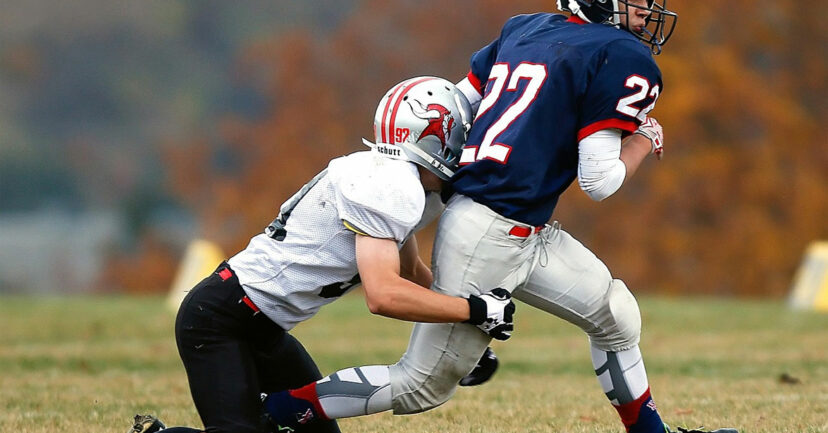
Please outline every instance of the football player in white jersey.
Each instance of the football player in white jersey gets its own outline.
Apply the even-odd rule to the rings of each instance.
[[[246,433],[286,431],[268,420],[262,407],[261,395],[297,387],[321,378],[320,372],[305,349],[288,331],[361,283],[370,312],[399,320],[436,323],[468,322],[494,338],[505,339],[511,335],[514,306],[507,291],[493,287],[485,288],[480,296],[454,297],[431,291],[432,273],[419,257],[414,231],[426,225],[443,210],[439,194],[444,182],[453,174],[471,122],[471,109],[465,97],[451,82],[435,77],[417,77],[398,84],[380,101],[375,120],[377,143],[366,142],[372,149],[332,160],[326,168],[281,206],[278,216],[262,233],[253,237],[246,248],[222,264],[187,295],[179,310],[175,331],[179,352],[186,370],[193,399],[207,432]],[[137,416],[130,432],[189,433],[203,431],[186,427],[167,428],[153,416]],[[336,421],[309,423],[307,432],[339,432]],[[370,380],[375,371],[354,369],[354,375]],[[390,387],[376,391],[379,397],[390,399]],[[314,411],[306,411],[302,423],[310,421]]]

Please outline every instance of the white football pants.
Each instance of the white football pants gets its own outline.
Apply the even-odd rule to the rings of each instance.
[[[433,290],[449,295],[465,297],[471,294],[481,294],[498,287],[509,290],[515,298],[579,326],[589,335],[593,347],[607,351],[621,351],[637,345],[640,332],[640,316],[635,299],[621,280],[613,280],[607,267],[591,252],[556,223],[526,237],[510,235],[510,230],[515,226],[531,228],[526,225],[506,218],[464,196],[456,194],[449,202],[439,224],[433,252],[432,267],[434,274]],[[392,402],[395,415],[421,412],[442,404],[454,394],[458,381],[471,371],[492,339],[475,326],[461,323],[449,324],[418,324],[414,326],[407,351],[398,363],[390,367]]]

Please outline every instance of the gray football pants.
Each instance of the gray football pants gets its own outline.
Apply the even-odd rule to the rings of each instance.
[[[640,329],[640,317],[636,300],[620,280],[613,280],[607,267],[590,251],[555,223],[525,238],[509,234],[511,228],[529,226],[506,218],[464,196],[455,194],[449,202],[439,224],[433,252],[432,265],[434,276],[433,290],[449,295],[466,297],[471,294],[481,294],[498,287],[506,288],[519,300],[577,325],[589,335],[593,347],[608,351],[620,351],[638,344]],[[419,323],[414,326],[407,351],[398,363],[390,367],[390,374],[394,414],[418,413],[440,405],[454,394],[459,380],[471,371],[489,343],[491,338],[475,326],[461,323],[447,324],[429,324]],[[520,328],[520,311],[516,314],[516,333]]]

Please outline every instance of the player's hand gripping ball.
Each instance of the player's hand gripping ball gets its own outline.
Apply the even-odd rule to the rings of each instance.
[[[513,316],[515,309],[515,305],[511,300],[511,295],[507,290],[500,288],[496,288],[491,291],[479,296],[472,295],[467,299],[470,307],[470,319],[465,322],[475,325],[493,338],[500,340],[506,340],[511,337],[511,333],[513,329]]]
[[[635,133],[643,136],[649,139],[652,145],[651,153],[655,154],[659,160],[662,158],[663,152],[663,146],[664,136],[662,127],[655,118],[648,117],[639,127]]]

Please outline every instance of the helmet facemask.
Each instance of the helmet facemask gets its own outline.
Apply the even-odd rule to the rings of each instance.
[[[672,35],[677,22],[677,14],[666,9],[667,0],[662,0],[661,5],[654,0],[648,0],[648,7],[644,7],[632,5],[626,0],[616,0],[620,3],[626,4],[628,8],[628,12],[624,13],[618,13],[620,19],[626,20],[618,23],[628,30],[639,39],[651,46],[652,53],[656,55],[660,54],[663,46]],[[640,33],[632,30],[629,25],[629,8],[636,8],[645,10],[650,13],[646,20],[646,24]]]

